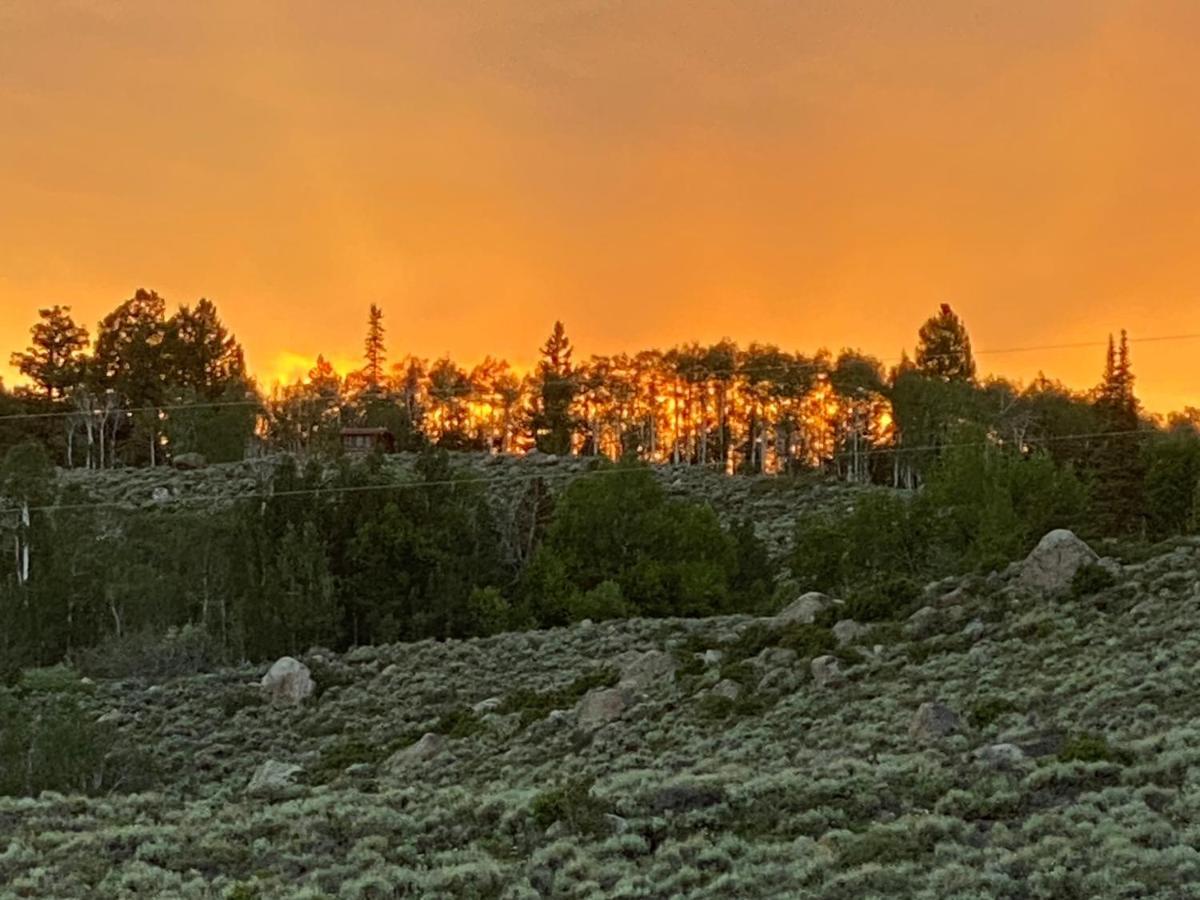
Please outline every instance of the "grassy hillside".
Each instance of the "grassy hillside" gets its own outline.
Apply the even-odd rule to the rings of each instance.
[[[298,706],[269,701],[258,685],[265,665],[169,681],[83,683],[64,670],[29,673],[16,701],[26,714],[47,716],[69,696],[103,730],[109,755],[79,777],[99,794],[0,798],[0,895],[35,897],[796,897],[1055,898],[1200,896],[1200,743],[1196,728],[1200,542],[1180,543],[1071,595],[1052,598],[1022,586],[1017,566],[1002,574],[931,583],[913,618],[863,629],[827,628],[836,608],[812,625],[746,618],[614,622],[475,640],[360,648],[340,657],[316,650],[306,656],[317,691]]]

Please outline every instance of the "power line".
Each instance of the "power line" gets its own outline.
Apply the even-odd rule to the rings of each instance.
[[[304,496],[351,494],[481,484],[543,481],[559,478],[585,478],[595,475],[621,474],[636,470],[614,465],[582,471],[560,471],[519,475],[475,476],[362,485],[338,485],[278,491],[217,495],[174,496],[139,504],[127,501],[105,501],[30,507],[27,512],[65,512],[112,508],[129,510],[161,507],[184,503],[233,503],[244,500],[266,500]],[[929,452],[978,447],[1004,447],[1005,441],[980,440],[901,447],[877,447],[855,452],[843,451],[822,458],[822,462],[874,456]],[[1023,439],[1017,449],[1072,440],[1137,436],[1163,437],[1165,433],[1149,429],[1129,429],[1117,431],[1097,431]],[[689,464],[653,464],[654,468],[703,470],[704,466]],[[0,513],[20,513],[23,507],[0,508]]]
[[[741,375],[758,375],[774,372],[793,373],[797,374],[809,371],[828,371],[828,364],[813,361],[763,365],[734,366],[727,372],[713,367],[700,365],[685,367],[684,372],[711,376],[728,374],[734,377]],[[251,407],[267,407],[270,403],[269,398],[135,407],[106,411],[111,416],[126,416],[135,414],[172,412],[200,409]],[[1108,346],[1106,341],[1083,342],[1035,345],[978,350],[972,351],[975,356],[1100,347]],[[65,410],[35,413],[17,413],[0,415],[0,422],[77,417],[81,419],[98,418],[105,414],[105,410]],[[1142,338],[1130,338],[1129,343],[1134,344],[1194,340],[1200,340],[1200,332],[1151,336]],[[906,357],[874,358],[864,354],[863,360],[874,360],[882,364],[902,362]],[[956,359],[957,354],[932,354],[925,359]],[[470,396],[468,391],[461,396]]]

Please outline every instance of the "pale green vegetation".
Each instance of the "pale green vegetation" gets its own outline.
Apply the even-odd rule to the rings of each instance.
[[[918,601],[935,611],[920,622],[877,622],[852,645],[839,647],[824,623],[781,628],[749,615],[703,619],[617,620],[545,631],[306,654],[319,693],[296,707],[267,704],[255,684],[266,666],[83,685],[64,669],[30,672],[4,697],[5,725],[19,716],[25,730],[5,729],[2,768],[50,726],[64,759],[32,785],[7,782],[0,803],[0,895],[7,897],[542,897],[1059,898],[1200,896],[1200,737],[1194,721],[1200,543],[1183,538],[1104,579],[1091,572],[1057,600],[1024,592],[1003,575],[942,580],[926,587]],[[583,728],[574,711],[580,696],[612,685],[630,656],[650,649],[670,652],[676,677],[650,679],[607,724]],[[297,783],[273,798],[246,794],[247,782],[267,758],[301,766]],[[917,706],[936,699],[959,715],[959,730],[935,739],[909,733]],[[388,762],[428,731],[446,735],[445,749],[431,758]],[[836,655],[841,677],[823,685],[811,678],[809,657]],[[740,685],[740,697],[719,702],[710,689],[722,678]]]

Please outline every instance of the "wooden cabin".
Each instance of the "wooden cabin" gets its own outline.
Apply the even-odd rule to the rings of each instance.
[[[385,427],[354,427],[341,429],[341,441],[344,452],[348,454],[369,454],[373,452],[395,453],[395,436]]]

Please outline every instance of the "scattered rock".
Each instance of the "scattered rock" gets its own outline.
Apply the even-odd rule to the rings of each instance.
[[[853,643],[870,631],[870,627],[849,619],[839,621],[833,626],[832,631],[839,646],[843,646]]]
[[[926,606],[919,609],[910,616],[904,627],[905,633],[914,638],[922,639],[935,633],[942,617],[938,610],[930,606]]]
[[[812,624],[819,614],[832,607],[836,601],[824,593],[813,591],[804,594],[783,609],[774,617],[777,624],[783,625],[800,623],[805,624]]]
[[[910,736],[919,740],[928,741],[945,737],[959,730],[960,724],[958,715],[948,707],[940,702],[923,702],[914,716],[909,729]]]
[[[425,734],[415,743],[394,753],[386,762],[386,767],[393,770],[403,768],[431,760],[442,754],[446,750],[447,740],[444,736],[432,732]]]
[[[1021,565],[1018,583],[1021,587],[1050,595],[1062,594],[1068,590],[1077,571],[1083,566],[1098,561],[1098,555],[1072,532],[1066,529],[1057,529],[1046,534]]]
[[[798,658],[797,652],[789,648],[769,647],[763,649],[754,660],[755,667],[762,669],[787,668],[794,665]]]
[[[625,696],[621,690],[612,688],[610,689],[598,689],[588,692],[579,702],[577,709],[577,724],[583,728],[597,728],[620,717],[626,708]]]
[[[758,682],[757,689],[759,693],[775,694],[790,693],[795,691],[799,685],[799,678],[793,669],[782,668],[769,670]]]
[[[829,655],[823,655],[813,659],[811,663],[811,670],[814,682],[819,687],[829,686],[837,682],[841,678],[840,664],[836,657]]]
[[[641,690],[646,690],[659,683],[673,683],[675,679],[676,664],[674,658],[669,654],[660,650],[651,650],[640,655],[625,664],[621,669],[620,680],[622,684]]]
[[[724,679],[712,688],[711,693],[716,696],[722,697],[731,701],[735,700],[741,695],[741,688],[739,684],[731,679]]]
[[[271,700],[296,704],[301,702],[312,694],[315,687],[309,668],[294,658],[285,656],[276,661],[264,676],[261,682],[261,687]]]
[[[196,452],[187,452],[176,455],[173,459],[173,465],[175,469],[183,471],[199,470],[207,467],[207,461],[203,454]]]
[[[295,784],[294,779],[303,770],[299,765],[268,759],[256,769],[245,790],[246,794],[253,797],[279,799],[292,796],[299,792],[300,786]]]

